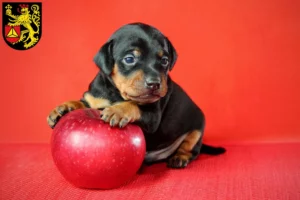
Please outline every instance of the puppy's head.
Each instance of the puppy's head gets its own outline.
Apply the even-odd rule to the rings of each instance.
[[[111,78],[124,100],[131,100],[141,104],[152,103],[158,100],[166,95],[168,89],[167,82],[168,73],[173,67],[176,61],[177,57],[176,51],[171,43],[160,31],[153,27],[142,23],[132,23],[124,26],[117,30],[111,37],[106,44],[103,45],[94,60],[97,65],[105,74]]]

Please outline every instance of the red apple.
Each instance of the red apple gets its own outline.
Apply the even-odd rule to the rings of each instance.
[[[121,186],[132,178],[140,168],[144,158],[146,150],[146,146],[144,136],[142,130],[137,125],[129,124],[123,128],[113,128],[101,120],[99,111],[92,109],[79,109],[71,112],[62,117],[53,130],[51,141],[52,154],[54,162],[58,169],[65,179],[77,187],[84,188],[105,189],[109,189]]]

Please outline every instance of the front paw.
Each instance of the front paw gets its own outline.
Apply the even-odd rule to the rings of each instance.
[[[108,123],[113,127],[118,126],[121,128],[125,127],[128,123],[131,123],[139,119],[140,117],[140,111],[138,107],[138,106],[133,103],[129,102],[122,102],[106,108],[101,112],[101,119],[106,122]]]
[[[54,128],[56,124],[57,124],[61,117],[68,113],[69,112],[73,110],[83,108],[85,107],[83,103],[79,101],[70,101],[58,106],[50,112],[50,113],[47,118],[47,122],[50,127],[50,128]]]

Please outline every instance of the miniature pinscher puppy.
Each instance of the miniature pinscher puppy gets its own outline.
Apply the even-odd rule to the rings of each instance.
[[[173,68],[177,59],[177,53],[171,42],[157,29],[149,25],[142,23],[132,23],[123,26],[117,30],[101,48],[94,58],[95,63],[99,67],[99,71],[80,100],[68,101],[56,107],[49,115],[47,119],[49,125],[52,129],[62,116],[71,111],[77,109],[91,108],[100,110],[101,119],[108,123],[113,127],[117,126],[121,128],[126,126],[129,123],[137,124],[143,130],[146,141],[146,148],[145,163],[150,163],[166,161],[169,168],[184,168],[201,153],[216,155],[226,152],[223,147],[215,147],[203,144],[202,142],[205,124],[205,117],[202,111],[192,100],[178,84],[171,79],[169,73]]]

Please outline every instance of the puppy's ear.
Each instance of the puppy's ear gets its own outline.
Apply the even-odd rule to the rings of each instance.
[[[172,70],[177,60],[177,54],[176,50],[168,38],[166,38],[167,40],[168,50],[171,58],[170,67],[170,71]]]
[[[102,71],[107,75],[110,75],[112,71],[114,63],[113,54],[113,40],[110,41],[103,45],[99,51],[94,58],[94,61],[96,64],[100,69]]]

